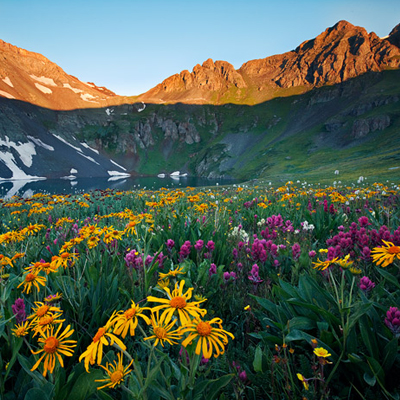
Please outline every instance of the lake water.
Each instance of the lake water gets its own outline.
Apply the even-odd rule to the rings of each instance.
[[[14,195],[25,196],[31,196],[36,193],[65,194],[71,194],[87,192],[99,189],[133,190],[146,189],[156,190],[162,188],[197,187],[221,185],[228,185],[240,182],[239,181],[230,179],[211,179],[195,177],[177,177],[172,178],[168,176],[164,178],[152,177],[132,177],[114,180],[114,178],[83,178],[70,181],[61,179],[54,180],[48,179],[49,180],[26,181],[21,180],[15,181],[6,181],[0,182],[0,198],[9,198]]]

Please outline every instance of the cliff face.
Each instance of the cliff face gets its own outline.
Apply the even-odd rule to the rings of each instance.
[[[51,109],[64,110],[83,108],[108,106],[127,102],[127,98],[117,95],[104,87],[99,87],[92,83],[85,83],[63,71],[60,67],[42,55],[19,48],[0,40],[0,96],[11,99],[20,100]]]
[[[314,39],[306,41],[293,51],[257,60],[247,61],[240,69],[235,70],[232,65],[224,61],[213,62],[210,58],[201,65],[196,65],[191,73],[186,70],[169,78],[138,98],[143,101],[158,103],[164,102],[209,103],[219,104],[228,102],[253,104],[271,99],[279,89],[300,88],[304,91],[320,86],[340,83],[368,72],[377,72],[389,69],[396,69],[400,67],[399,26],[395,28],[387,38],[381,39],[373,32],[369,34],[364,28],[355,26],[345,21],[341,21],[329,28]],[[230,99],[225,96],[229,91]]]

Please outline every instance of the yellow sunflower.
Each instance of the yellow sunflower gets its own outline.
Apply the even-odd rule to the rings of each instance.
[[[372,255],[373,261],[378,265],[385,267],[393,263],[394,259],[396,258],[400,260],[400,246],[396,246],[391,242],[386,241],[382,240],[386,246],[381,247],[377,247],[372,250],[371,253],[376,253]]]
[[[20,324],[16,324],[14,329],[11,329],[11,332],[12,330],[14,336],[19,337],[21,337],[26,335],[29,333],[28,322],[29,321],[26,321]]]
[[[172,345],[178,343],[173,340],[180,340],[182,334],[177,330],[171,331],[172,327],[174,326],[177,321],[176,319],[169,323],[165,320],[166,313],[164,312],[159,318],[159,310],[153,312],[151,316],[151,322],[153,335],[145,338],[142,340],[148,340],[155,339],[154,347],[160,343],[164,348],[164,343],[165,341]]]
[[[163,279],[168,277],[170,276],[175,277],[178,275],[182,274],[186,274],[186,272],[183,272],[183,267],[179,267],[179,266],[174,270],[172,270],[167,273],[159,273],[159,279]]]
[[[150,296],[147,297],[147,301],[162,303],[162,304],[151,309],[154,311],[165,309],[162,315],[163,320],[168,323],[176,311],[178,315],[182,326],[183,326],[191,322],[191,316],[195,318],[200,316],[202,317],[208,312],[204,309],[199,308],[199,304],[205,301],[206,299],[194,302],[187,302],[192,296],[193,288],[189,288],[184,295],[183,292],[183,288],[186,281],[182,280],[180,283],[175,283],[175,289],[171,292],[169,288],[165,286],[164,290],[167,294],[169,299],[161,299],[156,297]]]
[[[108,378],[103,379],[99,380],[95,380],[95,382],[108,382],[102,386],[97,388],[98,390],[102,389],[106,387],[115,388],[115,386],[123,382],[125,376],[130,372],[129,367],[133,364],[133,360],[124,368],[122,361],[122,353],[118,353],[118,362],[114,360],[114,365],[111,363],[106,363],[106,367],[100,365],[100,367],[104,369],[108,373]]]
[[[54,312],[58,313],[62,313],[62,310],[58,307],[52,306],[48,304],[46,304],[42,302],[34,302],[34,303],[36,307],[31,308],[33,313],[26,319],[32,319],[31,323],[29,324],[32,326],[37,324],[40,319],[41,318]]]
[[[33,371],[39,366],[40,362],[44,359],[44,367],[43,376],[46,376],[48,370],[51,374],[55,367],[56,360],[57,358],[62,368],[64,366],[62,356],[60,355],[73,356],[73,347],[76,347],[77,340],[65,340],[73,334],[74,330],[70,329],[70,325],[67,326],[63,332],[59,335],[62,325],[60,324],[55,334],[53,326],[46,332],[39,332],[42,337],[38,340],[39,344],[43,344],[43,347],[39,350],[35,352],[31,351],[34,354],[44,353],[30,370]]]
[[[35,333],[34,333],[33,337],[37,335],[40,331],[45,332],[53,326],[57,324],[61,324],[66,320],[64,319],[58,319],[61,317],[61,313],[49,313],[38,319],[34,325],[31,324],[32,328]]]
[[[25,275],[24,280],[21,284],[16,287],[18,288],[23,285],[24,287],[22,293],[26,293],[29,294],[31,290],[33,285],[36,287],[38,292],[40,292],[40,288],[39,285],[44,286],[45,286],[46,282],[46,278],[38,275],[38,274],[29,273]]]
[[[320,261],[318,258],[317,262],[313,262],[314,266],[313,268],[322,271],[326,269],[331,265],[336,263],[338,259],[338,257],[337,257],[332,260]]]
[[[146,307],[141,308],[132,301],[131,304],[131,308],[125,311],[118,311],[115,316],[112,322],[114,329],[113,333],[120,335],[125,338],[129,330],[131,336],[135,336],[135,330],[138,324],[138,317],[141,317],[148,325],[152,323],[149,318],[145,315],[143,313],[144,310],[150,310],[150,308]]]
[[[222,320],[219,318],[214,318],[209,321],[203,321],[197,318],[190,323],[179,329],[182,334],[189,332],[189,336],[181,343],[185,347],[191,343],[195,339],[197,339],[197,343],[195,352],[198,356],[202,352],[204,357],[209,359],[215,352],[214,357],[216,358],[225,351],[225,346],[228,342],[228,336],[230,336],[233,340],[235,335],[222,329]],[[215,324],[219,327],[213,327],[212,324]]]
[[[92,342],[88,347],[86,351],[79,356],[79,363],[83,358],[86,371],[89,372],[89,362],[92,366],[96,361],[97,358],[97,364],[100,365],[102,360],[103,354],[103,346],[113,345],[115,342],[122,350],[126,350],[126,347],[122,341],[111,332],[113,325],[113,320],[115,316],[116,312],[115,311],[107,322],[105,326],[99,328],[95,336],[93,337]]]

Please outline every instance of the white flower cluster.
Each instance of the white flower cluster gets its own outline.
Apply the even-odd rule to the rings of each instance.
[[[305,221],[301,224],[303,228],[303,230],[308,231],[313,231],[315,227],[313,224],[309,224],[308,221]]]
[[[241,239],[244,243],[248,242],[249,238],[249,236],[243,229],[238,227],[234,227],[232,231],[227,235],[230,237],[238,238]]]
[[[265,219],[262,219],[258,222],[257,223],[258,226],[262,226],[265,225],[265,221],[266,223]]]

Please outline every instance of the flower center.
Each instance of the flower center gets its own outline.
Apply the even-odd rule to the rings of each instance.
[[[40,307],[39,308],[36,313],[36,314],[38,317],[42,317],[48,312],[49,308],[49,306],[45,305],[44,305]]]
[[[54,316],[46,316],[42,317],[39,321],[39,325],[43,326],[46,325],[47,325],[52,323],[54,318],[52,317]]]
[[[44,351],[51,354],[55,353],[59,344],[59,342],[55,337],[51,336],[52,337],[47,338],[45,342]]]
[[[99,341],[102,336],[103,336],[106,331],[107,330],[103,327],[101,328],[99,328],[96,334],[93,338],[93,342],[95,342]]]
[[[158,337],[156,338],[163,339],[167,336],[167,332],[164,328],[160,327],[156,327],[155,329],[154,327],[154,334]]]
[[[136,309],[135,308],[131,308],[127,310],[124,313],[124,314],[126,318],[126,319],[130,319],[135,316],[136,312]]]
[[[124,376],[122,372],[120,370],[116,370],[110,375],[110,379],[112,383],[117,383],[121,382]]]
[[[170,306],[174,308],[178,308],[181,309],[186,307],[186,302],[185,298],[184,298],[180,296],[175,296],[177,297],[173,297],[170,301]]]
[[[400,247],[398,246],[394,246],[390,247],[387,251],[388,253],[393,254],[400,254]]]
[[[202,336],[209,336],[211,333],[212,329],[211,325],[207,322],[205,322],[201,321],[196,327],[196,329],[199,335]]]
[[[30,273],[25,277],[25,281],[27,282],[31,282],[35,280],[36,279],[36,275],[35,275],[31,273]]]

